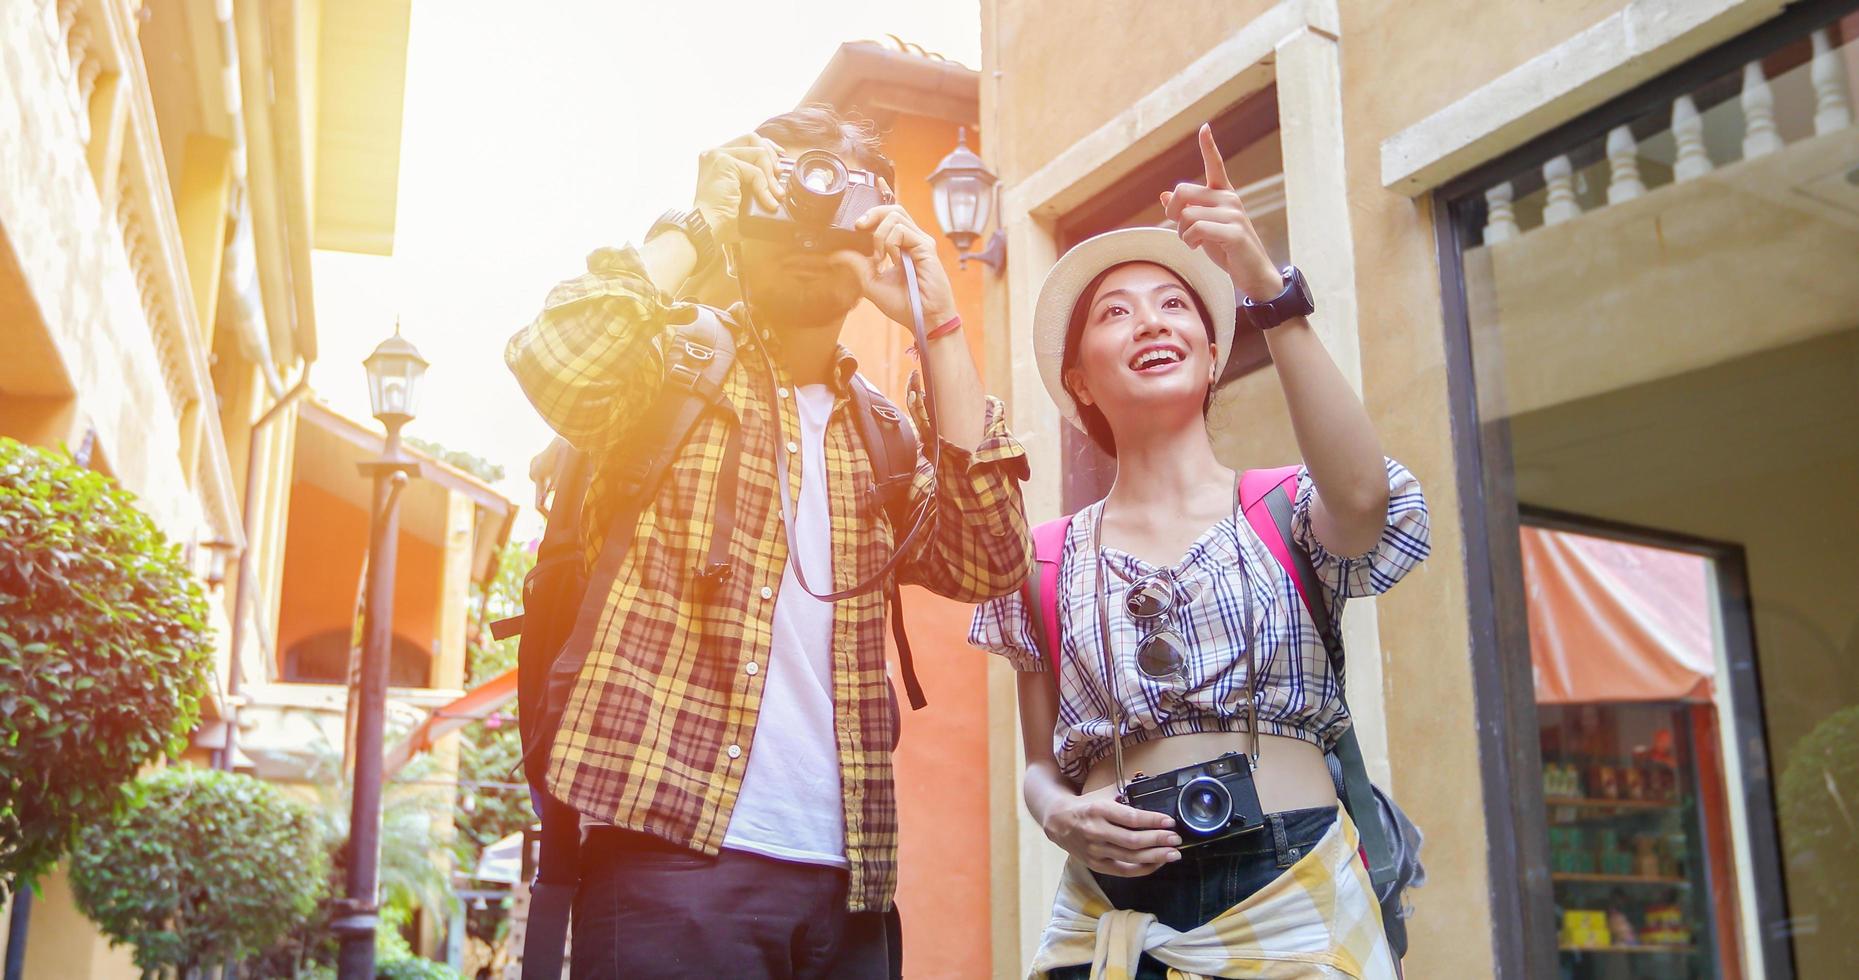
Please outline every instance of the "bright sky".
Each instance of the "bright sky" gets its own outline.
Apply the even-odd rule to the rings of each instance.
[[[403,333],[431,363],[418,416],[406,432],[502,463],[510,477],[500,489],[522,504],[530,500],[526,462],[550,436],[500,361],[504,340],[535,315],[552,284],[585,271],[585,255],[598,246],[636,240],[664,209],[689,206],[698,154],[797,104],[841,42],[895,35],[967,65],[979,65],[979,4],[971,1],[823,0],[754,3],[729,0],[617,3],[592,0],[515,4],[502,0],[419,0],[413,4],[394,257],[318,252],[314,263],[319,349],[312,385],[337,410],[362,420],[370,417],[362,360],[400,319]],[[526,510],[519,537],[540,529],[533,510]]]

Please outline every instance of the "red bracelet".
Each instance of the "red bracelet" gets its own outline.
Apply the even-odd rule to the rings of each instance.
[[[961,317],[957,315],[926,334],[926,340],[934,340],[946,336],[959,330],[962,325]],[[907,348],[906,353],[913,358],[920,356],[917,347],[913,344]]]
[[[934,340],[948,335],[961,329],[962,321],[960,315],[954,315],[947,321],[926,334],[927,339]]]

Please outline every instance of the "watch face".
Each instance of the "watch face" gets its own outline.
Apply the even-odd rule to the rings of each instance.
[[[1290,266],[1289,271],[1288,293],[1290,293],[1285,304],[1287,317],[1306,315],[1314,310],[1314,302],[1310,294],[1307,282],[1300,270]]]

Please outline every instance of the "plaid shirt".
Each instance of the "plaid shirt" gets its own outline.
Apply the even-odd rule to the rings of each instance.
[[[1229,517],[1203,532],[1172,571],[1179,588],[1176,607],[1165,620],[1181,634],[1188,647],[1186,677],[1150,678],[1137,668],[1134,655],[1145,629],[1128,615],[1125,601],[1130,583],[1157,569],[1132,555],[1106,546],[1101,557],[1092,553],[1092,529],[1103,513],[1101,500],[1078,512],[1068,530],[1059,569],[1060,703],[1052,750],[1063,774],[1082,783],[1095,762],[1111,752],[1110,691],[1105,683],[1095,595],[1097,562],[1106,560],[1109,628],[1127,746],[1190,732],[1245,731],[1246,698],[1254,682],[1246,667],[1246,607],[1249,602],[1257,643],[1259,732],[1330,746],[1348,727],[1341,684],[1292,579],[1242,518],[1237,528]],[[1401,463],[1386,460],[1391,497],[1382,537],[1366,555],[1345,557],[1327,551],[1311,529],[1311,509],[1316,491],[1307,470],[1300,472],[1292,525],[1293,538],[1308,551],[1333,623],[1340,623],[1346,599],[1384,593],[1426,558],[1430,549],[1429,516],[1417,479]],[[1018,592],[985,603],[974,613],[969,642],[1006,657],[1018,671],[1045,671],[1049,667],[1034,641],[1025,603]],[[1249,572],[1250,596],[1242,591],[1241,561]]]
[[[720,409],[701,416],[641,518],[590,653],[568,702],[550,759],[549,790],[584,814],[714,855],[721,846],[752,749],[772,638],[772,614],[788,557],[776,481],[775,452],[795,452],[801,439],[790,379],[780,367],[771,381],[755,336],[738,334],[738,356],[723,385]],[[581,517],[590,565],[615,510],[619,463],[653,447],[662,434],[636,431],[662,389],[673,311],[646,277],[635,249],[601,249],[589,257],[587,274],[556,286],[539,317],[509,341],[504,359],[539,412],[559,433],[598,462]],[[848,906],[854,911],[885,909],[895,892],[898,832],[891,754],[899,718],[884,659],[884,597],[876,591],[834,604],[833,695],[849,873]],[[920,551],[899,566],[899,580],[961,601],[978,602],[1018,588],[1032,561],[1018,483],[1027,473],[1022,449],[1006,430],[1001,403],[989,398],[983,440],[972,452],[944,443],[938,472],[920,457],[913,494],[941,491]],[[857,365],[841,347],[832,381],[837,395],[824,440],[835,590],[872,575],[892,553],[893,532],[869,488],[872,474],[850,413],[846,387]],[[733,573],[709,590],[693,587],[707,550],[726,434],[739,425],[742,442],[732,547]],[[909,402],[919,432],[926,429],[914,378]],[[802,466],[792,465],[790,493],[798,496]]]

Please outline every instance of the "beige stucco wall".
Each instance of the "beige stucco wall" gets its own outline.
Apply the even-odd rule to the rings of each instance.
[[[0,310],[8,314],[0,324],[0,350],[31,349],[49,356],[24,363],[0,363],[0,389],[14,395],[76,395],[72,437],[81,436],[85,424],[96,427],[100,457],[171,538],[189,541],[200,521],[200,507],[180,463],[180,427],[164,387],[155,346],[114,220],[106,215],[88,166],[77,117],[61,75],[58,27],[51,7],[11,2],[0,7],[0,36],[7,38],[8,57],[0,63],[0,211],[0,225],[17,266],[18,278],[0,277]]]
[[[1408,972],[1412,976],[1491,976],[1490,888],[1516,885],[1490,882],[1467,629],[1462,537],[1448,414],[1440,287],[1429,199],[1413,199],[1382,186],[1381,142],[1625,7],[1625,0],[1498,5],[1474,0],[1401,4],[1337,0],[1344,168],[1362,393],[1389,452],[1413,468],[1426,487],[1434,518],[1433,558],[1375,607],[1382,657],[1381,691],[1393,788],[1427,833],[1428,887],[1418,894]],[[1140,3],[1080,5],[1051,0],[983,0],[982,126],[1008,194],[1054,160],[1275,5],[1253,0],[1221,4]],[[1235,464],[1282,461],[1294,452],[1276,379],[1267,371],[1239,381],[1221,397],[1213,430],[1224,456]],[[1023,267],[996,281],[992,308],[1002,314],[1029,311],[1038,276],[1023,265],[1049,263],[1037,236],[1011,230],[1025,214],[1003,213],[1011,242],[1033,242],[1010,259]],[[1023,373],[1017,386],[989,379],[1017,399],[1046,399]],[[1329,244],[1292,242],[1302,254],[1331,254]],[[1039,874],[1049,862],[1023,859],[1023,874]],[[1307,266],[1315,280],[1337,273]]]
[[[134,980],[142,974],[134,965],[132,948],[112,945],[76,908],[68,876],[62,868],[41,879],[42,892],[35,897],[30,913],[30,925],[22,974],[29,978],[84,978],[88,980]],[[6,929],[0,927],[0,953],[4,953]],[[10,916],[12,905],[0,902],[0,913]]]

